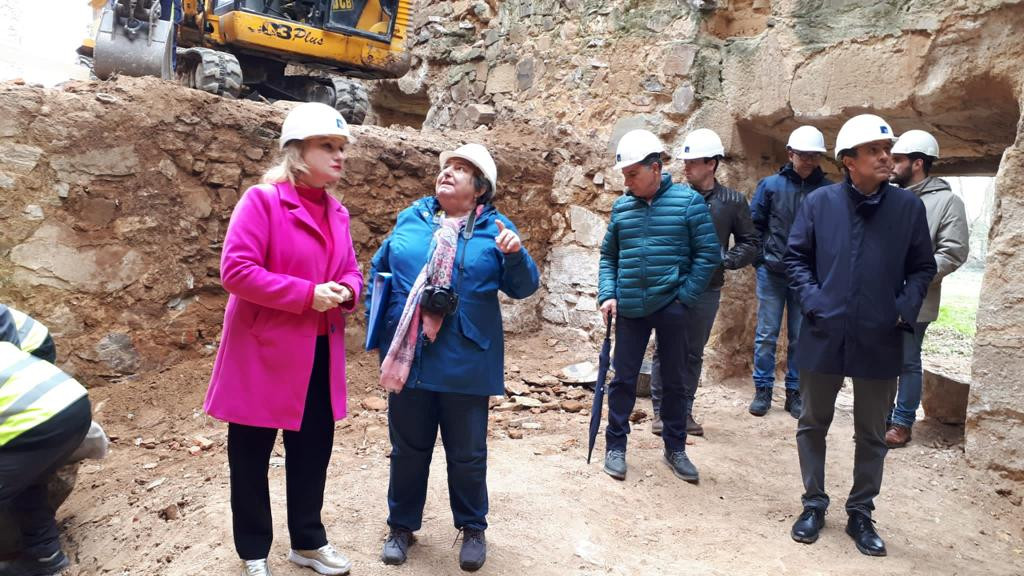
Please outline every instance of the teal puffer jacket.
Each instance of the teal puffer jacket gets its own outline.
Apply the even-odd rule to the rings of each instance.
[[[628,318],[640,318],[657,311],[677,298],[687,306],[692,305],[707,286],[713,273],[721,261],[721,250],[707,205],[699,193],[685,184],[673,184],[669,173],[663,173],[661,187],[650,202],[637,198],[629,192],[613,204],[611,219],[601,249],[598,302],[616,298],[618,314]]]

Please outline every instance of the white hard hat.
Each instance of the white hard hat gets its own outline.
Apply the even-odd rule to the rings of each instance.
[[[442,152],[439,157],[439,165],[443,169],[450,158],[460,158],[469,162],[479,169],[490,183],[492,187],[492,192],[496,193],[497,189],[497,167],[492,157],[486,148],[482,145],[474,143],[470,143],[461,146],[453,151]]]
[[[703,128],[690,131],[684,140],[681,153],[678,155],[681,159],[686,160],[724,156],[724,148],[720,138],[713,130]]]
[[[650,155],[656,153],[664,153],[665,149],[660,139],[650,131],[642,129],[635,129],[624,134],[619,140],[616,151],[614,170],[619,170],[640,162]]]
[[[355,141],[344,118],[336,109],[323,103],[307,102],[298,105],[291,110],[284,121],[280,138],[280,149],[284,148],[287,143],[293,140],[303,140],[316,136],[337,136],[345,138],[347,142],[351,143]]]
[[[856,147],[862,144],[882,140],[896,141],[896,138],[890,125],[879,116],[871,114],[863,114],[854,117],[847,121],[841,128],[836,138],[835,159],[839,159],[842,152]]]
[[[919,153],[937,159],[939,156],[939,145],[936,139],[928,132],[921,130],[909,130],[900,136],[892,148],[892,154],[904,154]]]
[[[821,131],[812,126],[800,126],[791,133],[788,140],[787,147],[795,151],[808,152],[826,152],[824,137]]]

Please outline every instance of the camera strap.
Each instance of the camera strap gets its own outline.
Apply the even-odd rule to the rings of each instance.
[[[461,287],[464,265],[465,256],[468,251],[468,242],[471,238],[474,232],[477,209],[474,208],[469,214],[462,232],[462,236],[465,240],[463,247],[463,251],[459,258],[458,271],[458,279],[457,284]],[[454,292],[456,284],[454,282],[452,287]]]

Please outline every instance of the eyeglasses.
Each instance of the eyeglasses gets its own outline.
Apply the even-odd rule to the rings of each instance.
[[[802,160],[806,161],[810,161],[819,159],[824,155],[819,152],[806,152],[804,151],[790,150],[795,154]]]

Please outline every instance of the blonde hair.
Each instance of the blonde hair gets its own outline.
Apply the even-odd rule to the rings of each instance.
[[[304,141],[292,140],[286,144],[279,156],[279,162],[266,171],[261,178],[261,183],[268,184],[275,184],[287,181],[294,186],[299,174],[309,174],[309,169],[302,157]]]

